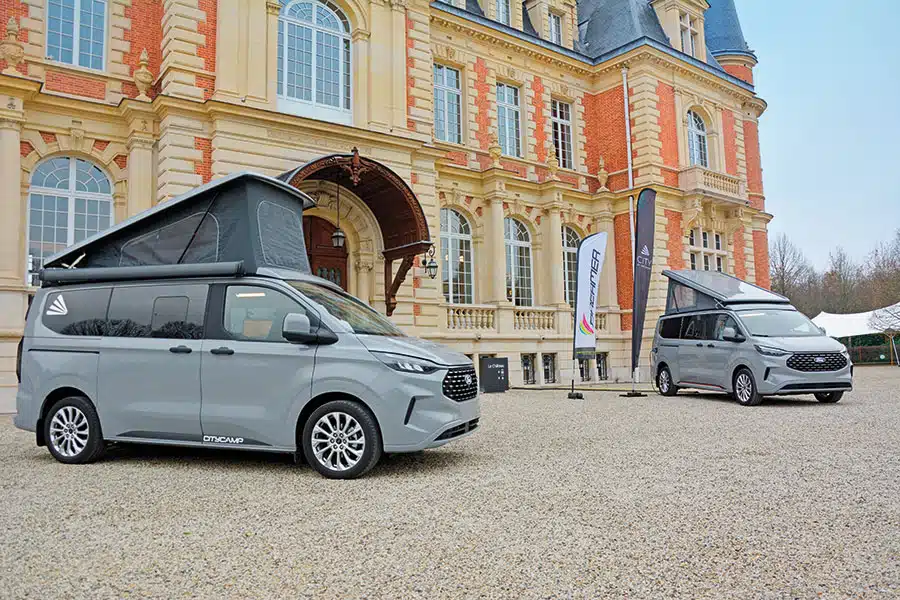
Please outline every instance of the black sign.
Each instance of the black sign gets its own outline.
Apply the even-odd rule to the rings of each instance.
[[[508,366],[508,358],[480,357],[480,372],[479,377],[484,393],[497,393],[507,391],[509,387]]]
[[[633,299],[632,342],[632,375],[638,366],[641,348],[652,269],[653,249],[655,233],[655,208],[656,192],[651,189],[644,189],[638,197],[635,220],[634,276]]]

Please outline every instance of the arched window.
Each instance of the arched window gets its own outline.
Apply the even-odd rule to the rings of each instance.
[[[59,156],[48,160],[39,165],[32,175],[29,196],[27,246],[29,257],[29,282],[36,283],[31,276],[39,271],[45,259],[63,249],[109,227],[112,223],[113,211],[112,187],[109,178],[94,164],[85,160]]]
[[[564,226],[562,231],[564,259],[565,301],[574,308],[576,297],[577,259],[577,251],[580,241],[580,237],[572,228]]]
[[[309,117],[345,123],[351,123],[351,49],[350,26],[346,17],[337,7],[327,0],[316,1],[304,0],[281,0],[282,8],[278,24],[278,92],[280,108]]]
[[[453,304],[470,304],[474,303],[473,282],[473,262],[471,229],[467,220],[459,213],[453,209],[443,208],[440,214],[443,292],[446,302]]]
[[[505,245],[506,251],[506,280],[507,298],[517,306],[531,306],[533,303],[531,238],[527,228],[523,223],[513,218],[507,217],[504,222]]]
[[[707,136],[706,124],[700,115],[693,111],[687,112],[688,120],[688,140],[690,161],[691,165],[700,166],[708,168],[709,164]]]

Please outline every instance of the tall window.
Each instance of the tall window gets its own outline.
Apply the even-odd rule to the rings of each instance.
[[[562,45],[562,20],[561,16],[552,12],[548,12],[549,18],[548,24],[549,26],[549,41],[555,44]]]
[[[727,263],[727,250],[723,233],[708,231],[698,228],[690,231],[688,238],[690,257],[690,269],[695,270],[701,270],[725,272]]]
[[[28,270],[28,283],[38,284],[34,278],[39,271],[45,259],[71,245],[108,228],[112,224],[113,206],[111,185],[107,176],[96,166],[88,161],[66,157],[55,157],[41,164],[32,175],[29,193],[28,228],[27,245],[29,257]]]
[[[470,304],[474,302],[473,285],[473,265],[471,229],[469,223],[461,214],[454,210],[445,208],[440,212],[442,268],[443,291],[446,302],[453,304]]]
[[[560,168],[573,169],[572,134],[571,105],[554,99],[551,102],[551,117],[553,141]]]
[[[504,222],[506,255],[506,279],[507,299],[517,306],[531,306],[533,302],[532,275],[532,259],[530,235],[526,226],[516,219],[507,217]]]
[[[455,143],[461,143],[461,83],[460,72],[455,69],[441,65],[435,63],[433,76],[434,84],[435,137],[440,140]]]
[[[706,124],[700,115],[693,111],[687,112],[688,122],[688,135],[689,153],[691,165],[700,166],[709,168],[708,148]]]
[[[278,24],[278,94],[283,108],[292,108],[307,116],[349,123],[351,106],[351,46],[349,22],[342,12],[327,0],[316,1],[302,0],[281,0],[283,5]]]
[[[697,20],[686,13],[681,13],[680,18],[681,42],[683,52],[693,57],[697,57],[698,47],[698,37]]]
[[[520,98],[519,89],[502,83],[497,83],[497,90],[499,140],[504,155],[521,157]]]
[[[496,2],[495,6],[496,10],[496,17],[498,21],[506,25],[510,25],[510,0],[495,0]]]
[[[576,297],[577,265],[577,251],[580,240],[579,236],[572,228],[564,226],[562,230],[564,261],[565,299],[567,303],[574,308]]]
[[[106,0],[48,0],[47,27],[47,57],[52,60],[103,71],[105,54]]]

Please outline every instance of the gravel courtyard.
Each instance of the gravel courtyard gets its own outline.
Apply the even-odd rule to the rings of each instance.
[[[563,392],[516,391],[484,398],[481,430],[469,439],[421,455],[389,457],[366,478],[349,482],[329,481],[283,457],[146,448],[117,448],[98,464],[74,467],[58,464],[7,416],[0,417],[0,598],[300,598],[462,598],[729,597],[733,598],[896,597],[900,592],[900,368],[859,369],[856,391],[836,405],[820,405],[810,397],[769,401],[757,408],[744,408],[716,396],[621,398],[615,393],[587,392],[585,401],[567,401]]]

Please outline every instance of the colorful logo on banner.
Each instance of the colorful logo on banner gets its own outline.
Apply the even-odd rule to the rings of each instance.
[[[583,314],[581,320],[579,327],[582,334],[589,335],[594,335],[595,331],[591,324],[588,322],[586,314]]]
[[[595,317],[600,279],[604,261],[608,236],[606,232],[601,232],[584,238],[580,243],[577,256],[576,302],[575,313],[574,350],[576,355],[580,353],[593,355],[596,351]]]

